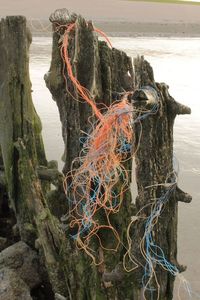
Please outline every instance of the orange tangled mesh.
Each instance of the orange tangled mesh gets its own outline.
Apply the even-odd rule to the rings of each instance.
[[[63,37],[63,40],[61,48],[61,55],[66,66],[68,75],[75,87],[76,87],[79,94],[81,98],[83,98],[91,107],[96,116],[100,121],[103,117],[100,111],[97,107],[93,99],[91,99],[90,94],[90,93],[86,88],[81,85],[77,79],[73,74],[72,68],[68,51],[69,41],[69,33],[73,30],[75,29],[76,23],[72,23],[67,26]],[[107,42],[110,44],[111,47],[111,43],[104,33],[100,30],[96,28],[94,28],[95,31],[101,34],[105,37],[106,37]]]
[[[128,187],[128,173],[122,164],[130,151],[133,138],[132,124],[133,114],[133,109],[132,105],[128,103],[126,95],[120,102],[116,102],[111,105],[104,114],[98,109],[88,90],[82,86],[73,73],[68,50],[69,42],[69,34],[75,29],[76,23],[72,23],[65,27],[61,48],[61,55],[69,77],[78,92],[80,97],[86,101],[91,107],[98,120],[92,132],[88,137],[78,158],[73,163],[78,161],[80,167],[77,169],[72,169],[66,177],[64,183],[65,191],[70,204],[70,216],[71,218],[70,227],[74,229],[76,233],[72,236],[75,240],[78,247],[84,250],[93,260],[94,264],[99,264],[103,261],[97,262],[95,256],[95,252],[91,247],[92,238],[96,239],[102,249],[117,251],[120,243],[120,239],[119,234],[112,225],[110,219],[110,215],[119,212],[124,192]],[[115,242],[113,247],[108,249],[103,243],[101,237],[101,230],[108,230],[111,232]],[[94,28],[94,30],[104,36],[110,45],[112,45],[104,33],[98,29]],[[120,189],[116,186],[119,182],[119,178],[123,179]]]
[[[128,187],[128,173],[123,165],[123,161],[126,157],[124,146],[132,142],[132,130],[131,128],[132,114],[131,108],[125,99],[122,102],[113,104],[108,111],[103,117],[85,143],[83,147],[82,154],[78,159],[80,166],[78,169],[72,171],[66,178],[65,183],[66,183],[65,190],[70,196],[69,200],[72,202],[72,208],[70,212],[72,220],[69,226],[77,228],[77,233],[74,237],[80,247],[84,249],[87,253],[91,250],[89,246],[91,238],[95,236],[99,241],[100,245],[103,249],[107,249],[102,243],[98,233],[100,229],[104,229],[111,230],[117,242],[115,248],[108,250],[117,250],[120,242],[119,234],[110,223],[110,215],[118,212],[120,208],[124,192]],[[99,211],[105,216],[106,225],[102,225],[96,216]],[[119,192],[116,191],[116,186],[119,182],[120,176],[124,180]],[[68,176],[70,176],[71,182],[70,186],[67,186]]]

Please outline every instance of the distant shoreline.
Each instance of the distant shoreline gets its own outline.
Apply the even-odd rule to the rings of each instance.
[[[120,21],[122,22],[108,21],[98,21],[93,23],[94,25],[104,31],[108,36],[125,37],[200,37],[200,24],[192,23],[143,23],[126,22]],[[51,27],[47,20],[41,22],[41,24],[36,21],[29,23],[30,28],[33,36],[51,36]],[[49,27],[48,30],[44,30],[45,27]]]
[[[200,37],[200,5],[188,4],[175,4],[176,0],[164,0],[168,2],[163,3],[163,0],[155,0],[156,2],[145,1],[115,0],[60,0],[56,2],[55,0],[28,0],[15,1],[11,0],[2,0],[1,10],[0,13],[2,17],[9,15],[23,15],[34,23],[34,27],[48,27],[48,33],[43,31],[39,32],[32,28],[33,35],[50,35],[50,31],[48,18],[52,12],[59,8],[66,7],[70,13],[74,12],[81,15],[87,20],[93,20],[95,25],[105,31],[108,35],[115,36],[128,36],[132,37],[139,36],[156,36],[167,37],[171,36],[178,37]]]

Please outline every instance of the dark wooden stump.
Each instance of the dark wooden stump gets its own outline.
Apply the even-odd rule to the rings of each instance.
[[[79,138],[84,136],[83,132],[87,132],[91,131],[91,127],[88,118],[92,116],[92,111],[88,104],[81,99],[76,89],[70,80],[68,75],[65,70],[59,47],[59,41],[62,41],[63,29],[58,30],[57,24],[70,24],[70,22],[76,22],[76,27],[74,32],[70,36],[69,54],[74,74],[82,85],[90,91],[99,108],[101,108],[105,105],[109,106],[114,100],[119,99],[125,92],[133,90],[134,81],[133,74],[133,69],[131,59],[123,52],[116,49],[110,49],[106,42],[98,41],[98,39],[91,22],[86,22],[81,16],[69,15],[67,10],[57,10],[50,18],[53,24],[53,45],[51,66],[49,72],[45,75],[45,79],[47,86],[51,92],[53,98],[56,102],[59,110],[65,147],[65,165],[63,171],[65,174],[70,171],[73,160],[78,157],[82,146]],[[76,262],[74,266],[77,270],[72,286],[75,286],[76,294],[75,299],[105,299],[126,298],[131,299],[133,293],[131,287],[130,280],[123,282],[108,274],[116,269],[121,268],[123,255],[125,251],[124,246],[121,244],[117,252],[104,253],[104,264],[99,267],[91,267],[90,277],[88,272],[89,270],[87,266],[90,261],[81,251],[78,254],[73,241],[71,241],[72,251],[76,253]],[[126,246],[126,229],[130,220],[133,210],[131,203],[131,195],[130,190],[125,193],[122,207],[119,213],[112,216],[111,220],[114,227],[119,231],[121,240]],[[104,242],[108,247],[111,242],[110,237],[105,233],[102,237]],[[132,163],[130,159],[126,164],[126,167],[129,172],[129,177],[131,182],[131,173]],[[119,191],[123,180],[118,185]],[[102,249],[95,249],[101,253]],[[100,218],[104,218],[103,214]],[[79,270],[82,270],[81,275]]]
[[[33,105],[31,95],[31,83],[29,77],[29,48],[31,40],[31,35],[26,26],[26,22],[25,17],[9,17],[1,20],[0,27],[0,80],[1,84],[0,95],[0,142],[5,173],[10,201],[13,209],[16,213],[21,233],[23,235],[24,223],[31,223],[30,219],[27,213],[20,187],[18,180],[18,168],[17,164],[18,158],[18,154],[13,144],[20,138],[27,139],[27,150],[35,165],[40,164],[46,165],[46,161],[43,144],[41,136],[41,123]]]
[[[48,274],[54,291],[67,294],[67,279],[62,279],[65,277],[64,272],[65,267],[59,264],[64,261],[63,255],[59,255],[65,240],[64,236],[59,229],[56,219],[50,213],[44,194],[48,190],[47,186],[38,179],[38,168],[40,165],[47,166],[41,134],[41,123],[32,102],[31,91],[31,85],[29,77],[29,47],[31,40],[31,35],[26,25],[26,18],[19,16],[14,17],[8,17],[0,21],[0,81],[1,85],[0,90],[0,144],[2,152],[3,163],[5,171],[5,179],[11,205],[15,213],[20,233],[21,239],[33,247],[37,238],[37,245],[45,262]]]
[[[139,140],[139,147],[135,157],[136,167],[135,173],[138,191],[138,195],[136,199],[136,210],[140,211],[138,220],[134,223],[131,230],[132,244],[132,252],[136,257],[140,257],[144,265],[147,264],[141,256],[140,245],[147,219],[152,213],[152,205],[153,201],[157,201],[168,191],[170,184],[176,181],[176,176],[178,176],[177,163],[173,153],[173,128],[176,115],[183,114],[188,114],[192,111],[187,107],[180,104],[171,97],[168,91],[168,86],[163,83],[157,83],[154,81],[153,70],[147,61],[141,56],[134,60],[136,83],[136,90],[133,96],[134,105],[139,104],[141,108],[145,109],[154,102],[159,104],[159,108],[156,114],[150,115],[146,118],[142,120],[142,134],[140,140],[139,139],[141,128],[140,124],[136,123],[135,125],[136,141],[135,141],[137,148]],[[179,189],[175,183],[175,188],[169,195],[158,219],[157,223],[154,227],[152,233],[154,243],[162,249],[168,262],[175,266],[180,273],[185,268],[177,263],[177,229],[178,207],[178,201],[191,202],[191,197]],[[159,299],[172,299],[173,295],[173,286],[175,277],[158,265],[155,265],[156,274],[160,287],[159,291],[154,279],[152,281],[152,287],[156,291],[150,292],[147,290],[145,294],[147,299],[156,299],[159,293]],[[139,267],[135,272],[135,276],[137,285],[141,292],[136,292],[136,296],[144,292],[144,285],[141,281],[141,275],[145,273],[144,268]],[[149,101],[148,105],[141,104]],[[153,90],[154,94],[147,94]]]

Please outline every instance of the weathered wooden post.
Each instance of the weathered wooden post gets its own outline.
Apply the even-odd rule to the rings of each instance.
[[[167,268],[163,270],[164,262],[162,261],[163,265],[153,262],[155,270],[156,276],[152,275],[150,271],[146,269],[146,275],[144,268],[146,263],[143,256],[141,258],[141,248],[142,242],[145,249],[151,253],[146,253],[148,259],[150,254],[154,257],[160,256],[160,261],[164,258],[179,272],[184,271],[184,267],[178,264],[177,259],[177,231],[178,201],[189,203],[192,197],[178,188],[176,181],[178,174],[177,163],[173,153],[173,129],[175,117],[180,114],[188,114],[192,111],[187,107],[175,101],[169,94],[167,85],[163,83],[156,83],[154,79],[153,71],[148,62],[144,60],[144,57],[137,57],[134,62],[136,89],[133,95],[133,103],[144,109],[148,106],[158,102],[159,107],[156,114],[149,116],[142,121],[142,134],[140,138],[141,126],[137,122],[135,125],[136,141],[136,146],[139,142],[138,150],[135,156],[136,168],[135,172],[138,192],[136,200],[136,211],[141,213],[137,214],[138,219],[134,222],[131,230],[132,244],[132,252],[135,257],[140,257],[143,262],[143,267],[140,266],[135,272],[140,274],[133,274],[133,279],[136,275],[136,286],[140,289],[140,293],[135,289],[134,299],[139,299],[140,295],[144,293],[145,285],[150,280],[145,293],[146,299],[172,299],[173,295],[173,286],[175,278]],[[145,227],[152,213],[152,206],[162,198],[166,196],[164,204],[156,223],[152,230],[152,239],[150,243],[153,250],[147,249],[147,240],[142,241],[144,233]],[[172,192],[168,193],[170,186],[173,186]],[[160,248],[164,253],[163,257]],[[142,273],[144,277],[142,281]]]
[[[91,108],[87,104],[80,101],[81,99],[76,89],[70,80],[64,66],[59,47],[59,43],[61,43],[64,32],[62,26],[59,30],[59,25],[65,25],[75,22],[77,27],[70,37],[70,48],[69,46],[70,59],[74,73],[79,81],[85,88],[89,90],[96,102],[100,108],[104,105],[110,105],[114,99],[120,99],[120,95],[128,91],[132,91],[134,83],[132,62],[130,58],[123,52],[116,49],[110,49],[106,42],[99,42],[91,22],[86,22],[81,16],[69,15],[67,9],[57,10],[57,11],[50,16],[50,20],[53,24],[53,41],[52,58],[50,70],[45,76],[46,84],[58,106],[62,127],[63,137],[65,145],[65,165],[63,170],[65,174],[70,171],[72,161],[78,156],[82,146],[80,142],[83,132],[87,133],[90,128],[87,118],[92,116]],[[110,252],[104,255],[104,263],[98,267],[92,267],[93,273],[90,274],[90,280],[86,274],[85,278],[80,272],[76,272],[76,295],[77,299],[93,299],[97,294],[97,299],[114,299],[115,297],[132,298],[131,279],[125,282],[115,281],[111,282],[113,278],[118,277],[110,273],[116,268],[121,268],[123,253],[125,252],[126,238],[126,228],[130,220],[133,210],[131,202],[131,195],[130,190],[125,193],[122,207],[119,213],[112,217],[112,221],[114,225],[119,230],[122,243],[117,253]],[[84,274],[88,259],[81,251],[78,254],[72,240],[72,249],[77,255],[76,259]],[[130,159],[126,166],[131,181],[131,169],[132,163]],[[112,242],[105,232],[103,238],[106,245]],[[77,292],[81,287],[88,292]],[[91,285],[96,281],[95,287]],[[88,288],[88,281],[91,282]],[[102,249],[96,249],[101,252]],[[119,189],[121,184],[119,181]]]
[[[16,212],[16,216],[19,216],[19,226],[22,236],[25,224],[31,223],[27,214],[24,200],[18,182],[19,178],[17,177],[18,171],[17,161],[18,157],[14,144],[20,138],[28,139],[27,149],[32,159],[34,164],[39,164],[46,165],[46,160],[41,135],[41,123],[32,103],[31,94],[31,85],[29,77],[29,67],[28,63],[29,47],[31,40],[31,35],[26,26],[26,21],[24,17],[10,17],[1,20],[0,27],[0,54],[1,52],[0,63],[1,67],[0,74],[1,89],[0,90],[0,142],[5,173],[8,189],[9,196],[13,210]]]
[[[67,295],[67,280],[64,279],[64,268],[59,264],[64,261],[64,258],[60,259],[59,253],[65,240],[55,220],[51,214],[45,198],[45,194],[48,190],[48,186],[39,180],[40,172],[39,167],[47,168],[47,164],[41,134],[41,123],[33,105],[31,95],[31,85],[29,77],[29,47],[31,40],[31,35],[27,27],[25,18],[20,16],[15,17],[8,17],[0,21],[0,119],[0,145],[2,152],[3,163],[5,172],[5,178],[11,206],[15,213],[20,233],[21,239],[33,247],[37,238],[36,245],[44,259],[48,274],[54,291]]]

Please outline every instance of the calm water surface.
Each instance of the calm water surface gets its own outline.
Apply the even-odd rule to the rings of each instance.
[[[191,107],[192,111],[192,115],[177,116],[174,131],[174,150],[180,166],[179,185],[184,191],[192,194],[193,200],[191,204],[179,203],[178,248],[178,256],[180,264],[187,265],[187,270],[184,274],[185,278],[189,281],[194,291],[200,294],[200,78],[199,74],[200,70],[200,38],[194,38],[190,39],[182,38],[111,38],[113,46],[123,50],[130,56],[135,57],[139,54],[144,56],[150,62],[153,67],[156,81],[167,83],[170,87],[170,93],[176,100]],[[57,107],[44,83],[43,76],[49,70],[51,51],[51,38],[38,37],[33,39],[30,58],[30,71],[33,88],[33,99],[38,113],[41,118],[43,125],[43,135],[47,156],[49,160],[54,159],[59,160],[63,152],[63,144],[61,132],[61,127]],[[186,297],[183,292],[180,299],[200,299],[200,296],[193,295],[192,298]],[[178,300],[178,295],[173,298]],[[60,169],[63,164],[60,161]]]

